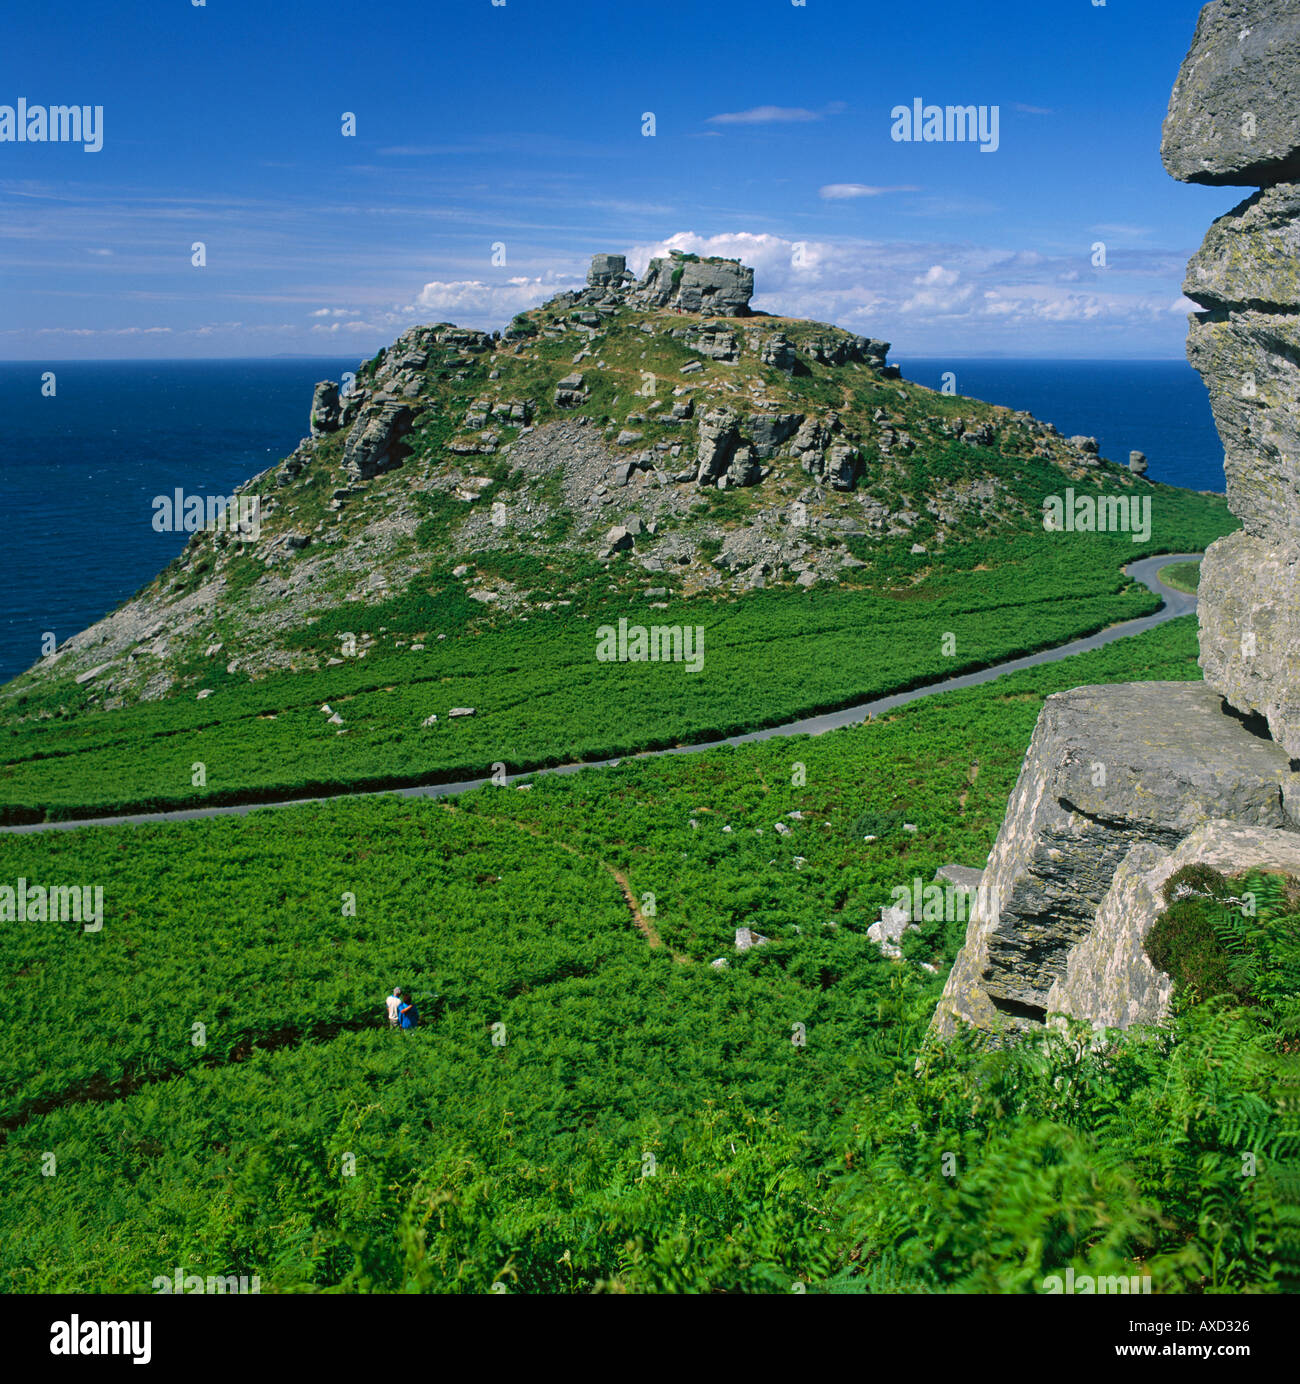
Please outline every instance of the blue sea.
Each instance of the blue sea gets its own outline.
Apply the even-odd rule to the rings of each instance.
[[[313,385],[360,364],[353,357],[188,361],[0,363],[0,512],[4,514],[9,596],[0,619],[0,681],[18,674],[38,659],[45,631],[61,641],[89,625],[143,586],[183,548],[188,535],[154,531],[152,499],[181,489],[187,494],[222,494],[285,456],[307,432]],[[1029,411],[1068,434],[1095,435],[1103,455],[1125,464],[1132,448],[1148,454],[1151,479],[1196,489],[1223,490],[1222,455],[1203,384],[1187,364],[1177,361],[913,360],[901,360],[904,378],[938,389],[945,371],[954,371],[958,393]],[[55,372],[56,396],[41,397],[43,372]]]

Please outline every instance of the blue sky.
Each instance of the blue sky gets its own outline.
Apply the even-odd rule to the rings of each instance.
[[[635,270],[667,246],[739,257],[756,267],[755,307],[828,321],[893,342],[895,356],[1181,357],[1185,328],[1182,269],[1211,221],[1248,192],[1177,185],[1159,163],[1160,124],[1200,8],[1198,0],[890,0],[701,0],[656,7],[577,0],[390,0],[374,7],[294,0],[43,2],[10,9],[0,61],[0,104],[103,106],[103,146],[0,142],[0,359],[256,356],[290,353],[368,355],[414,322],[448,320],[489,329],[583,277],[592,252],[625,252]],[[891,109],[923,102],[999,107],[999,148],[892,140]],[[191,265],[193,242],[205,243],[207,266]],[[356,135],[342,135],[343,112],[355,113]],[[1092,265],[1096,242],[1105,242],[1107,267]]]

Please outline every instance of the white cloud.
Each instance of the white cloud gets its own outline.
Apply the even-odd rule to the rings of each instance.
[[[820,187],[819,194],[823,199],[834,200],[850,199],[862,197],[874,197],[890,193],[917,192],[919,188],[912,185],[890,186],[875,186],[856,183],[835,183]]]
[[[551,274],[537,277],[518,276],[499,283],[490,283],[475,279],[427,282],[415,300],[416,307],[462,325],[498,328],[519,312],[535,306],[565,289],[579,287],[583,280]]]
[[[764,105],[737,112],[723,113],[709,117],[707,123],[722,124],[798,123],[821,120],[822,114],[808,109]]]
[[[706,235],[684,230],[658,242],[628,248],[628,266],[640,276],[651,258],[673,250],[738,259],[755,268],[755,308],[775,314],[831,322],[866,335],[892,338],[906,329],[909,353],[962,349],[974,355],[1003,340],[1019,349],[1078,350],[1072,327],[1088,322],[1120,334],[1126,347],[1173,354],[1178,345],[1166,326],[1172,313],[1195,309],[1183,299],[1171,306],[1171,292],[1182,266],[1152,257],[1129,273],[1115,268],[1096,274],[1084,254],[1053,254],[966,242],[908,242],[853,238],[801,241],[768,233],[735,232]]]
[[[913,283],[918,290],[902,303],[899,311],[904,314],[918,313],[935,316],[946,316],[964,308],[971,300],[976,290],[973,283],[960,284],[960,272],[940,265],[931,265],[924,273],[915,277]]]

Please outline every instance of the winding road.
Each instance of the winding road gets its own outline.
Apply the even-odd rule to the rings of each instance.
[[[1170,620],[1196,611],[1197,597],[1159,582],[1157,571],[1173,563],[1197,560],[1202,554],[1175,554],[1144,558],[1126,566],[1125,573],[1161,597],[1165,604],[1154,614],[1118,623],[1092,635],[996,665],[837,710],[732,737],[645,752],[635,757],[696,753],[727,745],[736,745],[783,736],[817,734],[855,724],[920,699],[993,681],[1001,676],[1103,647],[1120,638],[1142,633]],[[402,788],[339,793],[279,802],[262,802],[19,825],[0,828],[0,834],[74,829],[104,825],[161,823],[233,815],[348,797],[387,794],[409,797],[453,797],[491,782],[487,776],[464,781]],[[588,761],[507,775],[507,783],[543,774],[566,774],[619,764],[626,756],[604,760]]]

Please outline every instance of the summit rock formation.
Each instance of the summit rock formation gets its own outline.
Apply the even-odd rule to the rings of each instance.
[[[1300,10],[1294,0],[1215,0],[1204,7],[1177,81],[1162,135],[1164,166],[1182,181],[1258,187],[1258,191],[1214,223],[1189,265],[1183,292],[1202,309],[1190,317],[1187,356],[1206,384],[1225,454],[1228,504],[1244,528],[1209,546],[1202,567],[1197,610],[1203,683],[1155,683],[1079,688],[1047,698],[983,877],[984,885],[934,1019],[933,1030],[944,1036],[963,1023],[989,1031],[1033,1028],[1054,1013],[1117,1026],[1158,1021],[1166,1011],[1173,984],[1146,959],[1142,939],[1160,911],[1159,887],[1179,866],[1200,860],[1228,873],[1254,867],[1295,874],[1300,858],[1300,229],[1300,127]]]

